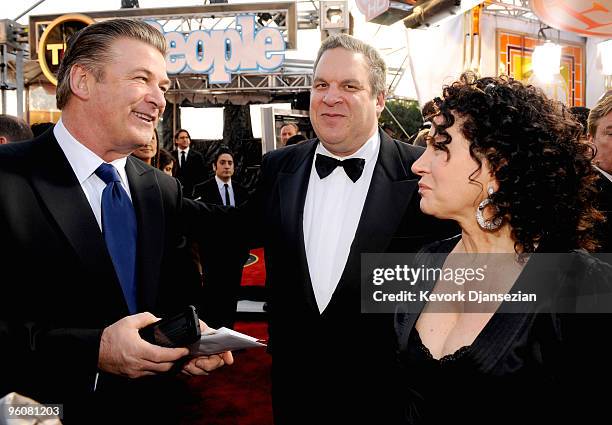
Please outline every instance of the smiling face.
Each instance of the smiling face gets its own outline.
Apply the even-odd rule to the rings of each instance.
[[[453,140],[447,146],[449,155],[444,151],[435,147],[428,139],[426,151],[412,166],[412,171],[422,177],[419,181],[420,207],[423,212],[441,219],[452,219],[461,223],[471,223],[475,221],[475,212],[478,205],[487,195],[486,190],[490,184],[497,191],[497,186],[486,161],[482,160],[482,168],[478,171],[478,164],[470,154],[469,148],[470,142],[462,135],[461,128],[464,121],[453,114],[456,123],[446,130]],[[439,124],[444,120],[442,116],[434,117],[434,123]],[[440,134],[434,136],[436,140],[444,140]]]
[[[86,78],[74,79],[75,84],[87,84],[86,98],[82,112],[85,118],[95,123],[95,134],[91,135],[105,152],[113,153],[103,159],[112,160],[118,154],[123,157],[136,149],[150,144],[153,131],[166,105],[164,94],[169,87],[170,82],[166,74],[165,57],[154,47],[141,41],[125,38],[119,38],[110,45],[111,62],[103,65],[103,75],[98,82],[91,73],[85,74]]]
[[[334,48],[326,51],[322,54],[315,71],[310,103],[310,116],[313,127],[319,139],[329,151],[339,156],[347,156],[357,151],[377,130],[378,116],[384,107],[384,94],[373,95],[369,80],[369,72],[366,60],[362,53],[352,52],[343,48]]]

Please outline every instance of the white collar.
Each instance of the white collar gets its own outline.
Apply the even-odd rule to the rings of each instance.
[[[106,162],[71,135],[64,125],[60,117],[60,119],[53,129],[55,138],[63,151],[75,174],[81,186],[85,180],[90,177],[101,164]],[[124,187],[128,187],[127,178],[125,168],[127,157],[123,157],[110,162],[117,169],[122,181]]]
[[[219,187],[223,187],[226,182],[225,182],[222,180],[216,175],[215,174],[215,179]],[[231,187],[232,187],[231,181],[231,177],[230,179],[227,183],[230,188]]]
[[[594,167],[601,172],[608,180],[612,182],[612,174],[609,173],[605,171],[597,166]]]

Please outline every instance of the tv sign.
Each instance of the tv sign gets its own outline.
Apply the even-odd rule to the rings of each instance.
[[[186,34],[176,31],[164,32],[162,26],[156,21],[145,21],[164,34],[168,45],[166,59],[167,73],[171,75],[186,73],[207,74],[211,84],[223,84],[231,82],[231,74],[245,71],[269,73],[279,68],[283,65],[286,46],[282,34],[278,29],[265,27],[257,29],[255,15],[246,14],[236,16],[236,27],[220,30],[197,30]],[[50,24],[42,35],[38,51],[40,64],[44,74],[53,84],[57,85],[56,74],[66,46],[65,42],[73,33],[94,22],[91,18],[81,15],[66,15],[58,18]]]
[[[38,54],[39,64],[43,73],[50,82],[57,86],[57,74],[61,60],[66,49],[66,42],[73,34],[95,21],[86,15],[76,14],[70,14],[61,16],[52,21],[46,28],[42,35],[38,44]]]

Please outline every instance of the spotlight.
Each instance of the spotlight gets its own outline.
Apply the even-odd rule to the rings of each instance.
[[[536,46],[532,55],[532,61],[533,71],[537,79],[538,79],[544,83],[549,84],[553,82],[554,76],[559,75],[561,54],[562,47],[547,40],[543,45]]]

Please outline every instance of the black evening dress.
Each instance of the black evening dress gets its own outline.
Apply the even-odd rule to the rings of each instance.
[[[422,342],[415,326],[419,314],[403,312],[401,307],[396,314],[396,330],[399,346],[398,358],[401,364],[403,388],[403,417],[406,424],[432,424],[481,423],[494,424],[595,423],[608,422],[611,414],[609,406],[612,402],[612,362],[609,348],[612,337],[612,314],[563,314],[530,312],[518,313],[495,313],[472,344],[440,359],[434,359]],[[527,279],[549,279],[561,286],[582,286],[609,295],[612,287],[612,267],[583,252],[574,251],[563,257],[563,263],[553,276],[536,276],[537,270],[530,259],[512,288],[520,287]],[[456,237],[427,246],[423,253],[449,253],[458,241]]]

